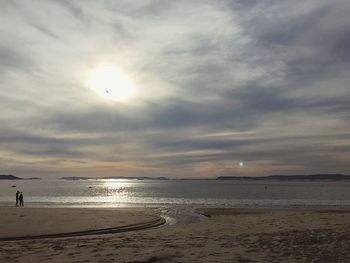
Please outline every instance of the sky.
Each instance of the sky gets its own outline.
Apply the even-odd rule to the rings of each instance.
[[[63,176],[165,176],[171,178],[211,178],[219,176],[258,176],[276,174],[350,173],[350,0],[311,0],[305,1],[281,0],[193,0],[187,1],[147,0],[141,1],[43,0],[14,1],[0,0],[0,174],[12,174],[23,177],[57,178]],[[109,100],[109,89],[102,85],[103,97],[89,84],[95,71],[106,65],[116,70],[132,87],[132,94],[123,100]],[[125,84],[118,80],[114,84],[121,90],[126,89]]]

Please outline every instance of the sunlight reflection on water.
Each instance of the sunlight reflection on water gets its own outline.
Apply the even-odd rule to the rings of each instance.
[[[231,205],[276,205],[280,206],[305,205],[327,205],[350,206],[350,182],[250,182],[245,181],[233,182],[210,180],[167,180],[163,181],[145,180],[130,180],[111,179],[105,180],[65,181],[64,180],[14,181],[0,181],[0,204],[5,205],[13,205],[16,190],[24,191],[25,203],[33,204],[80,206],[113,206],[117,207],[124,206],[182,204]]]

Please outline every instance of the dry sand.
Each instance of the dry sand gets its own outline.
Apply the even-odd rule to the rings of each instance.
[[[181,212],[182,207],[168,210],[170,216],[175,215],[186,217],[190,220],[181,220],[174,224],[139,231],[102,235],[53,239],[47,239],[20,241],[2,241],[0,247],[0,262],[139,262],[282,262],[350,262],[350,212],[344,211],[269,210],[247,209],[200,208],[196,210],[206,216],[192,216]],[[164,209],[64,209],[36,209],[32,208],[20,209],[0,208],[1,213],[0,220],[1,228],[0,235],[18,235],[19,231],[10,233],[21,220],[30,215],[32,221],[28,225],[29,231],[23,225],[19,227],[27,233],[34,234],[43,231],[43,225],[59,227],[61,231],[77,227],[85,228],[111,226],[117,224],[146,221],[157,217]],[[67,212],[69,220],[64,221],[60,219]],[[53,218],[52,214],[62,214]],[[47,219],[51,219],[51,223],[46,223]]]

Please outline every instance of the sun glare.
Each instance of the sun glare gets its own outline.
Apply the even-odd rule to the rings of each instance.
[[[97,93],[101,97],[115,101],[124,101],[128,99],[132,96],[134,89],[132,83],[126,75],[119,69],[116,66],[107,64],[109,65],[102,65],[98,66],[91,71],[88,78],[87,82],[87,86]]]

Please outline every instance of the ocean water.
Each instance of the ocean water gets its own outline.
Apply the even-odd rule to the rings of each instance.
[[[212,205],[243,206],[338,206],[350,208],[350,182],[310,181],[230,181],[208,180],[121,180],[88,180],[80,181],[50,180],[16,181],[0,180],[0,206],[12,206],[15,202],[15,194],[17,190],[23,191],[25,206],[69,206],[118,207],[139,206],[199,204]]]

